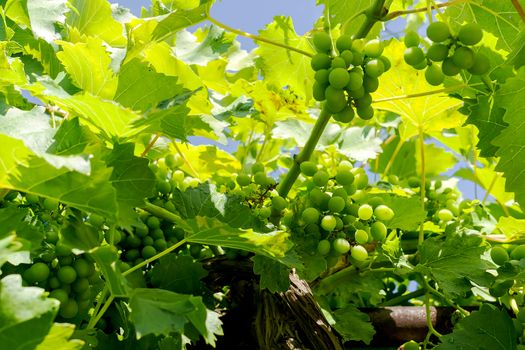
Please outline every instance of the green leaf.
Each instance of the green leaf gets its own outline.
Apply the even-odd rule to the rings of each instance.
[[[419,250],[421,255],[420,262],[415,269],[420,272],[430,276],[435,280],[446,295],[453,298],[462,297],[473,287],[471,281],[482,286],[489,286],[493,280],[493,276],[487,273],[487,270],[495,266],[487,260],[480,258],[486,249],[483,245],[483,240],[477,236],[464,236],[454,235],[449,236],[445,239],[439,238],[431,238],[424,241]]]
[[[60,126],[55,135],[54,140],[47,150],[48,153],[56,155],[66,155],[81,154],[90,143],[95,143],[96,139],[94,135],[85,128],[80,125],[79,118],[71,118],[63,121]]]
[[[12,254],[16,252],[20,249],[21,245],[19,242],[16,242],[16,237],[13,233],[12,235],[0,237],[0,268],[5,262],[9,261]]]
[[[131,318],[135,325],[137,337],[140,338],[148,334],[163,335],[168,335],[172,332],[183,333],[184,327],[188,324],[192,324],[204,338],[207,344],[215,345],[216,338],[215,335],[222,335],[221,322],[215,312],[207,309],[203,303],[201,298],[172,292],[161,289],[145,289],[137,288],[132,292],[129,303],[131,311]]]
[[[310,66],[311,57],[282,48],[260,42],[256,52],[260,57],[259,64],[266,82],[281,88],[286,86],[292,91],[300,96],[305,97],[308,101],[311,97],[311,89],[313,82],[313,71]],[[295,31],[292,19],[289,17],[277,16],[271,24],[267,25],[265,29],[260,31],[260,36],[307,52],[313,53],[312,46],[306,37],[298,35]]]
[[[315,294],[326,295],[332,293],[336,293],[344,299],[351,300],[366,300],[370,303],[359,305],[357,307],[363,307],[372,305],[376,305],[383,301],[385,295],[382,291],[384,288],[383,275],[378,273],[361,272],[352,267],[343,269],[328,276],[322,279],[318,286],[314,290]]]
[[[340,335],[341,334],[345,341],[361,341],[368,345],[371,341],[375,333],[374,328],[371,323],[368,314],[361,312],[359,309],[352,305],[348,305],[342,309],[339,309],[331,313],[336,323],[332,325]]]
[[[54,323],[49,334],[45,337],[44,341],[37,346],[35,350],[81,350],[84,346],[84,342],[80,340],[76,339],[70,339],[75,329],[75,325],[64,323]]]
[[[255,255],[252,259],[254,263],[253,268],[254,273],[260,276],[260,289],[268,289],[272,293],[285,292],[290,285],[290,281],[289,276],[290,272],[290,268],[276,261],[260,255]]]
[[[468,316],[462,319],[456,324],[452,333],[445,335],[440,338],[441,343],[434,349],[439,350],[473,349],[510,350],[516,349],[517,338],[512,321],[507,312],[497,309],[493,306],[488,304],[482,304],[479,311],[474,311]]]
[[[119,255],[115,247],[108,245],[103,245],[89,252],[90,254],[96,262],[103,275],[107,285],[112,295],[116,297],[127,297],[128,295],[125,285],[125,281],[116,264],[119,258]]]
[[[31,350],[44,340],[52,326],[54,317],[58,311],[59,305],[58,300],[52,299],[47,299],[44,295],[45,290],[35,287],[22,287],[22,279],[20,275],[9,275],[0,280],[0,343],[5,349],[26,350]]]
[[[91,250],[99,246],[100,246],[99,235],[99,231],[92,226],[77,222],[71,222],[61,228],[60,238],[62,243],[72,249],[73,253],[80,254]]]
[[[26,0],[28,14],[31,24],[31,28],[36,38],[41,38],[51,44],[53,44],[55,40],[60,39],[60,35],[55,28],[57,28],[56,24],[63,24],[66,18],[65,15],[68,10],[68,0]]]
[[[421,206],[420,199],[416,197],[401,197],[393,195],[383,194],[376,194],[384,200],[384,204],[391,208],[395,214],[394,218],[386,223],[387,227],[400,229],[404,231],[413,231],[417,230],[420,224],[423,223],[427,215],[426,211]]]
[[[341,153],[352,159],[363,162],[371,159],[375,159],[380,152],[381,154],[381,146],[382,140],[377,135],[376,129],[372,128],[351,127],[345,129],[341,135],[339,149]]]
[[[508,57],[509,62],[513,64],[515,69],[517,70],[525,64],[525,28],[523,28],[515,41],[514,40],[512,51]]]
[[[152,284],[160,288],[183,294],[198,294],[202,292],[203,288],[202,278],[206,277],[208,273],[199,262],[194,262],[191,256],[168,255],[168,256],[161,258],[151,271],[151,278]]]

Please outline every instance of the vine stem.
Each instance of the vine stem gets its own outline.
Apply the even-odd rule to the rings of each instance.
[[[470,313],[455,303],[449,298],[447,297],[436,289],[431,286],[430,285],[426,279],[427,278],[423,278],[422,280],[425,288],[428,292],[442,299],[446,302],[451,306],[455,308],[459,311],[460,311],[463,316],[468,316]]]
[[[426,291],[426,290],[422,288],[412,292],[398,296],[395,297],[384,302],[380,305],[382,307],[399,305],[409,300],[425,295]]]
[[[422,129],[420,126],[419,131],[420,157],[421,159],[421,177],[420,192],[421,206],[424,212],[425,208],[426,183],[425,155],[424,145],[424,134]],[[424,242],[424,234],[423,223],[421,223],[419,232],[418,243],[420,245]]]
[[[520,16],[523,22],[525,22],[525,11],[521,5],[519,1],[520,0],[511,0],[512,3],[516,10]]]
[[[426,349],[429,342],[431,336],[434,335],[438,337],[442,336],[434,327],[432,323],[431,315],[430,302],[430,296],[428,292],[425,296],[425,309],[426,319],[428,330],[427,336],[426,336],[424,341],[423,348]]]
[[[90,321],[90,325],[88,325],[88,329],[91,328],[93,328],[103,316],[110,306],[114,299],[114,295],[110,295],[108,299],[105,302],[103,306],[95,317]],[[92,320],[92,325],[91,323]]]
[[[365,38],[369,32],[378,21],[381,21],[382,17],[386,14],[385,0],[375,0],[371,7],[365,11],[366,17],[365,22],[361,26],[355,35],[356,38]]]
[[[472,87],[482,85],[485,83],[476,83],[469,85],[465,84],[461,84],[441,89],[434,90],[418,93],[401,95],[389,97],[374,100],[373,103],[377,103],[386,102],[404,99],[414,98],[421,97],[447,92],[453,91],[468,87]]]
[[[160,137],[160,134],[156,134],[154,137],[146,147],[142,153],[141,152],[141,157],[145,157],[148,153],[154,146],[156,142],[157,142]]]
[[[309,57],[313,57],[314,54],[282,43],[261,37],[257,35],[242,31],[231,27],[221,22],[208,15],[207,20],[217,26],[231,32],[235,33],[235,34],[249,38],[255,41],[260,41],[272,45],[287,49],[288,50],[296,52]]]
[[[94,328],[94,327],[100,318],[100,316],[95,323],[95,318],[97,318],[100,309],[103,304],[107,294],[109,290],[106,284],[103,289],[100,295],[100,298],[95,307],[91,318],[89,322],[88,321],[87,329],[89,329]]]
[[[401,138],[400,139],[394,150],[394,151],[387,164],[383,173],[384,176],[387,176],[389,172],[391,167],[392,167],[394,162],[402,148],[405,142],[405,140]]]

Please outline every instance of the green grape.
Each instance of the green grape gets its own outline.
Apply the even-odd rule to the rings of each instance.
[[[29,269],[25,271],[23,275],[24,279],[30,283],[41,282],[47,280],[50,274],[50,270],[47,264],[40,262],[36,262],[38,263],[33,264]]]
[[[404,59],[406,63],[412,66],[419,64],[425,60],[425,56],[422,50],[418,47],[410,47],[405,50],[404,55]]]
[[[355,115],[355,113],[351,106],[347,105],[342,111],[337,113],[333,115],[334,120],[335,120],[342,123],[348,123],[352,121]]]
[[[346,201],[343,198],[339,197],[331,197],[328,203],[328,208],[330,212],[335,213],[340,213],[344,209],[346,205]]]
[[[321,187],[326,186],[329,180],[329,174],[323,170],[319,170],[314,174],[313,179],[313,180],[316,185],[316,186]]]
[[[317,252],[321,255],[325,256],[326,255],[330,252],[331,246],[330,242],[327,240],[320,240],[317,247]]]
[[[426,32],[429,39],[434,42],[442,42],[450,38],[450,32],[449,28],[447,24],[443,22],[433,22],[427,27],[427,31]]]
[[[365,66],[365,74],[370,77],[376,78],[383,74],[385,70],[385,69],[384,65],[382,61],[378,59],[373,59],[369,61],[368,61]]]
[[[513,285],[515,281],[511,280],[508,280],[501,283],[495,283],[490,287],[489,292],[492,296],[497,297],[501,297],[505,295]]]
[[[420,178],[413,176],[408,179],[408,186],[411,188],[417,188],[421,186],[421,182]]]
[[[321,86],[325,86],[327,85],[329,81],[329,77],[330,71],[327,69],[321,69],[315,73],[315,79]]]
[[[353,183],[355,178],[353,173],[349,170],[347,169],[343,169],[339,170],[339,168],[335,176],[337,183],[343,186],[349,185]]]
[[[125,252],[125,259],[128,261],[133,261],[140,257],[140,253],[138,249],[130,249]]]
[[[356,186],[356,188],[360,190],[366,188],[368,184],[368,176],[365,174],[367,173],[361,173],[357,174],[354,174],[355,179],[354,182]]]
[[[343,69],[346,69],[347,67],[346,61],[341,57],[334,57],[331,63],[331,68],[334,69],[339,68]]]
[[[373,197],[368,200],[368,204],[371,205],[374,209],[378,206],[384,203],[384,199],[376,196],[377,197]]]
[[[367,75],[367,76],[364,77],[363,84],[364,91],[365,93],[367,92],[369,93],[374,92],[378,89],[379,85],[379,81],[377,78],[373,77]],[[364,96],[364,93],[362,96],[361,96],[355,98],[360,98]]]
[[[366,221],[370,219],[372,217],[373,213],[373,209],[370,205],[366,204],[364,204],[360,206],[358,210],[358,216],[360,220]]]
[[[367,106],[360,106],[356,108],[358,116],[362,119],[365,120],[370,120],[374,115],[374,109],[369,105]]]
[[[68,295],[67,291],[66,291],[63,289],[56,289],[52,291],[51,291],[49,295],[49,298],[53,298],[58,300],[62,306],[63,305],[66,304],[69,298]]]
[[[288,203],[287,203],[286,199],[280,196],[276,196],[272,198],[272,208],[275,210],[280,212],[288,207]]]
[[[318,222],[319,220],[320,214],[318,210],[314,208],[307,208],[302,212],[301,217],[302,221],[303,220],[305,224],[313,224]]]
[[[365,230],[359,229],[355,232],[355,241],[359,244],[365,244],[367,243],[369,238],[368,234]]]
[[[344,59],[346,66],[347,67],[348,67],[352,64],[354,56],[352,52],[353,51],[348,50],[344,50],[340,55],[340,57]]]
[[[76,280],[77,276],[76,270],[73,267],[69,266],[62,266],[57,272],[57,277],[62,283],[66,284],[70,284],[74,282]]]
[[[490,255],[492,260],[498,265],[502,265],[509,260],[509,255],[506,250],[502,247],[498,246],[491,248]]]
[[[458,36],[459,41],[464,44],[470,46],[475,45],[481,41],[483,34],[481,27],[476,23],[469,23],[462,26],[459,31]]]
[[[149,232],[148,226],[142,224],[136,227],[135,228],[135,234],[139,237],[145,237]]]
[[[525,259],[525,243],[524,245],[520,245],[513,249],[511,253],[510,254],[510,258],[514,260],[518,260]]]
[[[454,63],[452,58],[447,58],[443,61],[442,66],[442,71],[444,75],[449,76],[454,76],[460,73],[461,69],[457,66]]]
[[[385,205],[378,205],[374,210],[374,214],[378,220],[385,221],[390,221],[394,216],[395,215],[393,210],[387,206]]]
[[[348,253],[349,250],[350,252],[350,244],[346,239],[342,238],[337,238],[333,241],[332,245],[334,252],[340,255]]]
[[[386,237],[387,233],[387,228],[382,222],[378,221],[372,224],[370,228],[372,237],[376,240],[379,241],[384,241]]]
[[[352,50],[353,56],[352,65],[357,66],[363,65],[364,57],[362,53],[358,51]]]
[[[325,230],[329,232],[333,231],[336,228],[337,222],[335,217],[331,215],[325,215],[321,220],[321,227]]]
[[[167,181],[162,180],[157,182],[156,185],[158,192],[165,195],[170,193],[171,191],[171,184]]]
[[[246,174],[238,174],[236,178],[236,182],[242,187],[249,186],[247,185],[251,184],[251,176]]]
[[[352,99],[358,99],[362,97],[366,94],[366,92],[363,86],[362,86],[355,90],[348,90],[348,96]]]
[[[391,63],[389,59],[385,56],[381,56],[378,58],[383,64],[384,68],[384,72],[389,71],[391,67]]]
[[[460,47],[458,48],[457,48],[452,56],[452,60],[454,64],[458,67],[463,69],[467,69],[473,66],[474,62],[474,53],[470,48],[464,47]]]
[[[368,253],[366,249],[361,245],[357,245],[351,248],[351,256],[357,261],[365,261],[368,257]]]
[[[310,161],[305,161],[300,164],[300,169],[303,175],[304,174],[306,176],[313,176],[317,171],[317,166],[314,162]]]
[[[312,89],[312,94],[315,100],[319,101],[323,101],[327,98],[326,97],[325,93],[326,87],[320,84],[316,81],[317,82],[314,82]]]
[[[172,154],[168,154],[165,158],[165,162],[168,167],[173,170],[183,165],[184,163],[184,161],[182,157],[177,154],[177,155]]]
[[[145,259],[148,259],[156,255],[157,253],[156,249],[152,246],[147,245],[149,246],[144,246],[141,252],[141,256]]]
[[[352,40],[351,36],[347,35],[341,35],[336,41],[336,47],[339,53],[340,52],[341,53],[352,48]]]
[[[78,306],[77,302],[73,299],[68,299],[65,303],[61,305],[59,313],[60,316],[67,319],[75,317],[78,313]]]
[[[428,66],[425,72],[425,78],[428,83],[433,86],[437,86],[443,83],[445,77],[442,71],[437,65],[433,64]]]
[[[345,94],[343,90],[337,89],[330,85],[325,91],[326,99],[326,106],[331,113],[337,113],[342,111],[345,107],[347,103]]]
[[[146,225],[152,230],[160,228],[160,221],[157,217],[153,216],[150,216],[146,221]]]
[[[77,259],[73,264],[73,266],[78,276],[82,278],[90,276],[95,271],[94,266],[84,259]]]
[[[256,173],[263,172],[264,172],[265,168],[263,164],[261,163],[255,162],[251,167],[251,172],[254,176]]]
[[[72,265],[73,261],[73,256],[71,255],[67,255],[69,256],[62,256],[58,258],[59,263],[63,266],[68,265]]]
[[[86,278],[78,278],[72,285],[72,289],[77,293],[81,293],[88,289],[89,289],[90,284],[88,279]]]
[[[435,62],[440,62],[444,60],[448,57],[449,47],[443,44],[434,44],[428,49],[427,54],[427,58]]]
[[[383,51],[383,47],[382,42],[378,39],[374,39],[369,41],[364,45],[363,51],[366,56],[375,58],[380,57]]]
[[[454,217],[453,213],[450,210],[446,209],[442,209],[438,211],[437,215],[440,220],[446,222],[451,221]]]
[[[313,43],[315,47],[318,52],[327,52],[331,51],[332,47],[332,44],[331,39],[329,34],[325,32],[315,32],[313,35]]]
[[[262,219],[268,219],[271,215],[271,208],[267,207],[263,207],[259,209],[258,216]]]
[[[334,68],[329,74],[329,81],[330,85],[337,89],[343,89],[349,82],[349,75],[348,71],[344,68]]]
[[[47,209],[45,210],[53,211],[58,209],[59,201],[55,199],[51,198],[45,198],[43,202],[43,208]]]
[[[26,193],[25,197],[28,203],[31,204],[38,204],[40,200],[40,197],[38,195],[29,193]]]
[[[357,107],[361,107],[368,106],[372,104],[372,98],[370,94],[368,93],[367,92],[364,96],[354,101]]]
[[[155,240],[153,245],[155,249],[159,252],[164,251],[166,248],[167,250],[168,245],[165,239],[160,238],[156,240]]]
[[[412,340],[408,342],[404,344],[403,345],[403,350],[419,350],[420,348],[417,342],[416,342]]]
[[[142,239],[142,245],[144,246],[153,245],[154,240],[151,236],[147,236]]]
[[[420,42],[420,38],[418,34],[414,31],[409,31],[405,34],[404,41],[406,47],[416,47],[418,46]]]
[[[254,178],[254,182],[259,185],[262,186],[266,185],[268,181],[267,178],[266,174],[263,171],[255,173]]]
[[[474,75],[483,75],[487,73],[490,69],[490,62],[488,58],[488,57],[481,53],[476,53],[474,56],[474,62],[472,66],[468,69],[468,72]]]
[[[339,188],[334,188],[332,191],[332,196],[335,197],[339,197],[346,201],[348,196],[348,195],[344,187],[337,187]]]
[[[61,286],[61,282],[59,281],[57,277],[50,277],[48,281],[48,286],[52,289],[56,289],[60,287]]]
[[[363,83],[363,75],[359,73],[353,71],[349,73],[349,80],[347,86],[346,84],[346,89],[349,90],[356,90],[362,87]]]
[[[317,71],[323,69],[327,69],[331,67],[331,64],[332,60],[329,55],[323,53],[319,53],[315,55],[314,55],[311,60],[311,66],[314,71]]]

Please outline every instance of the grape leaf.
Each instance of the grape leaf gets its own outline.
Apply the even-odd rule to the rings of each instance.
[[[332,326],[336,329],[339,334],[341,334],[345,341],[361,341],[368,345],[371,341],[375,333],[376,333],[367,314],[360,311],[359,309],[352,305],[347,305],[346,307],[336,310],[331,313],[335,321],[335,322]]]
[[[61,228],[60,238],[62,243],[72,249],[73,253],[78,254],[89,251],[99,246],[100,245],[99,238],[99,234],[98,230],[93,227],[89,225],[85,225],[81,223],[77,222],[71,222]]]
[[[355,160],[363,162],[371,159],[375,159],[378,154],[381,153],[381,139],[377,135],[376,130],[372,128],[350,127],[345,129],[341,135],[340,140],[339,149],[341,153]]]
[[[493,276],[487,273],[487,270],[494,267],[492,263],[481,258],[486,248],[482,245],[483,241],[479,236],[463,236],[453,235],[443,239],[438,237],[425,240],[419,249],[421,256],[420,262],[415,268],[415,270],[432,277],[444,291],[445,295],[455,298],[464,296],[472,287],[471,281],[482,286],[489,286],[493,279]]]
[[[151,271],[151,280],[154,285],[160,288],[183,294],[199,294],[203,291],[203,286],[201,279],[207,276],[208,272],[203,268],[201,263],[197,262],[194,262],[191,256],[168,255],[168,256],[161,258]]]
[[[508,59],[509,62],[515,66],[513,67],[517,70],[525,64],[525,28],[523,28],[517,38],[514,42],[512,52],[509,54]]]
[[[357,306],[362,307],[379,304],[384,298],[384,293],[380,291],[384,290],[383,278],[382,274],[362,272],[351,268],[346,268],[322,279],[317,288],[314,289],[315,294],[326,295],[332,293],[336,293],[343,298],[365,301],[369,303]]]
[[[511,319],[505,310],[497,310],[494,306],[487,304],[482,304],[479,311],[474,311],[468,316],[462,319],[456,324],[452,333],[445,335],[440,338],[441,343],[434,349],[439,350],[471,349],[512,350],[517,348],[516,343],[517,336]]]
[[[16,242],[16,237],[13,233],[12,235],[0,236],[0,268],[5,262],[9,261],[13,253],[17,252],[20,248],[21,244],[18,242]]]
[[[393,195],[383,194],[376,194],[384,200],[384,204],[391,208],[395,212],[394,218],[386,223],[388,228],[395,228],[407,231],[415,231],[426,218],[427,214],[425,210],[421,206],[419,198],[415,197],[401,197]]]
[[[72,118],[63,121],[55,134],[53,143],[48,147],[47,152],[56,155],[67,155],[80,154],[84,151],[88,144],[97,142],[95,136],[87,130],[87,128],[80,126],[79,118]]]
[[[234,36],[228,33],[224,30],[216,26],[203,27],[203,30],[195,35],[186,30],[183,30],[177,33],[176,41],[177,45],[174,49],[176,57],[188,64],[193,64],[205,66],[210,62],[219,58],[230,51],[234,46]]]
[[[52,327],[54,317],[58,311],[59,305],[58,300],[45,298],[43,289],[35,287],[22,287],[22,279],[20,275],[9,275],[0,280],[0,344],[7,349],[26,350],[34,349],[38,344],[42,342]]]
[[[101,272],[112,295],[116,297],[127,297],[128,295],[125,285],[125,281],[118,268],[116,265],[116,261],[118,261],[119,257],[115,247],[108,245],[103,245],[89,252],[90,254],[96,262]]]
[[[260,276],[260,289],[268,289],[271,293],[285,292],[290,285],[290,281],[289,276],[290,272],[290,268],[276,261],[260,255],[255,255],[252,259],[254,263],[253,268],[254,273]]]
[[[45,337],[44,341],[37,346],[35,350],[79,350],[83,348],[84,342],[78,339],[70,339],[75,329],[75,325],[64,323],[54,323],[49,334]]]

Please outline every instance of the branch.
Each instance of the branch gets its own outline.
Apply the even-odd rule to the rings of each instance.
[[[255,41],[260,41],[272,45],[287,49],[287,50],[294,51],[301,54],[313,58],[314,54],[285,44],[268,39],[246,32],[233,28],[215,19],[210,16],[208,16],[207,20],[212,23],[219,27],[236,34],[242,36],[252,39]]]
[[[522,19],[523,22],[525,22],[525,11],[519,2],[519,0],[511,0],[512,3],[518,13]]]
[[[395,18],[401,16],[414,13],[425,12],[428,10],[428,7],[424,6],[426,7],[417,8],[413,9],[396,11],[389,13],[385,16],[381,18],[381,21],[387,21]],[[454,5],[459,3],[466,2],[466,0],[455,0],[447,2],[438,4],[434,4],[429,7],[432,9],[437,9]]]

